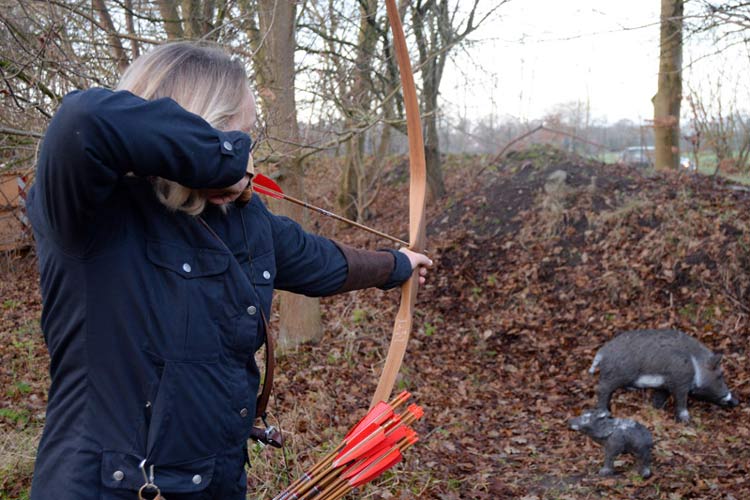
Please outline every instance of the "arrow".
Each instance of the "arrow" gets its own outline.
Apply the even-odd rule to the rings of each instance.
[[[408,248],[409,244],[405,241],[351,220],[293,197],[284,193],[279,185],[274,181],[268,177],[262,174],[256,173],[252,179],[253,190],[259,193],[278,199],[282,199],[296,204],[324,215],[346,223],[353,226],[394,242]]]
[[[394,409],[404,404],[412,396],[405,390],[388,403],[382,402],[371,409],[347,434],[342,443],[282,492],[274,498],[278,500],[331,500],[342,496],[356,487],[370,481],[401,460],[401,452],[418,441],[417,435],[409,426],[424,415],[422,407],[411,403],[402,414],[395,414]]]
[[[408,424],[412,423],[423,415],[415,415],[413,408],[421,408],[413,404],[409,405],[403,416],[395,415],[394,411],[405,403],[412,396],[409,392],[403,391],[388,403],[382,402],[371,409],[346,435],[343,442],[277,496],[273,500],[291,500],[312,497],[321,491],[319,487],[329,484],[341,470],[340,466],[349,463],[357,458],[367,454],[368,450],[379,450],[379,446],[383,441],[382,437],[377,442],[375,437],[369,438],[372,434],[385,437],[392,434],[394,426],[400,424],[402,419]],[[347,460],[341,461],[342,456],[346,453],[352,453]],[[360,448],[353,450],[358,444],[364,442]],[[393,438],[387,441],[392,445]],[[331,465],[336,461],[338,465]]]
[[[402,460],[402,452],[418,441],[416,433],[408,428],[404,428],[406,434],[398,442],[390,446],[384,446],[376,453],[347,469],[340,478],[326,487],[316,499],[325,500],[337,500],[355,488],[373,480]]]

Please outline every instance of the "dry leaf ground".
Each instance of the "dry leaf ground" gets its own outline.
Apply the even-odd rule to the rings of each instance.
[[[429,252],[438,265],[420,294],[413,333],[398,386],[412,392],[427,414],[417,427],[423,440],[408,453],[405,463],[359,497],[463,499],[541,498],[750,499],[750,405],[748,318],[750,305],[750,195],[703,177],[673,174],[656,175],[625,167],[594,164],[544,148],[512,154],[500,167],[481,170],[483,157],[449,157],[445,162],[449,196],[429,208]],[[323,300],[325,338],[280,356],[272,420],[288,433],[286,451],[254,450],[249,482],[255,499],[278,492],[346,432],[367,407],[386,351],[399,293],[369,290]],[[669,411],[651,409],[646,391],[617,392],[612,404],[616,416],[635,418],[648,427],[656,438],[654,476],[645,482],[636,475],[629,457],[618,462],[619,474],[609,479],[596,476],[604,454],[588,438],[567,429],[566,420],[594,403],[595,378],[586,373],[595,350],[619,330],[650,327],[683,329],[723,354],[727,379],[742,405],[730,411],[697,402],[691,403],[691,424],[677,424]],[[34,445],[43,421],[46,357],[37,324],[40,310],[33,260],[5,258],[0,329],[0,498],[23,498],[28,488]],[[406,236],[407,169],[401,158],[395,159],[368,223],[398,236]],[[332,207],[335,165],[323,163],[311,169],[308,185],[319,205]],[[311,214],[315,230],[351,244],[381,247],[385,243]]]

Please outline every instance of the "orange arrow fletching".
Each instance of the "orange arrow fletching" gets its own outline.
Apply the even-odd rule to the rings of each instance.
[[[405,439],[406,437],[408,446],[411,446],[415,444],[419,439],[417,433],[410,428],[406,428]]]

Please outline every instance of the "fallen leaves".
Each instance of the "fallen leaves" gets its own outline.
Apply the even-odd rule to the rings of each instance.
[[[414,330],[397,387],[410,390],[426,412],[419,434],[423,437],[399,471],[363,495],[369,498],[442,498],[447,499],[750,498],[750,411],[749,318],[750,308],[750,200],[746,194],[713,186],[708,179],[666,174],[646,178],[637,171],[619,166],[603,166],[547,152],[535,166],[519,153],[499,173],[486,171],[480,179],[473,179],[474,159],[446,158],[446,178],[454,203],[430,206],[429,252],[437,264],[419,295]],[[272,413],[289,437],[286,455],[266,454],[255,458],[253,472],[268,484],[256,491],[281,491],[288,473],[293,477],[315,460],[323,447],[343,435],[369,403],[390,337],[398,293],[370,290],[324,299],[326,334],[321,341],[280,356]],[[620,391],[613,397],[613,414],[635,419],[647,426],[655,436],[653,478],[642,482],[633,471],[633,460],[625,459],[616,477],[598,477],[604,453],[596,444],[567,428],[567,420],[593,404],[596,379],[587,373],[595,350],[620,330],[644,327],[681,328],[723,354],[727,381],[743,403],[732,411],[691,400],[692,424],[676,424],[670,410],[653,410],[646,391]],[[15,300],[2,310],[0,353],[0,407],[39,413],[44,404],[46,360],[40,334],[26,338],[17,332],[40,315],[33,262],[0,284],[3,299]],[[373,207],[372,225],[392,234],[404,233],[403,208],[392,200],[406,199],[406,184],[390,184]],[[382,242],[326,220],[318,220],[321,233],[358,246],[382,247]],[[561,169],[567,172],[565,194],[544,205],[546,174]],[[334,197],[324,171],[312,171],[311,183],[321,204]],[[0,430],[17,429],[18,423],[0,416]],[[23,426],[40,425],[33,418]]]

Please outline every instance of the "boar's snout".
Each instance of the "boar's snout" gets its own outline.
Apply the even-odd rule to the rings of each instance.
[[[722,398],[719,404],[722,406],[726,407],[733,408],[739,405],[739,400],[730,392],[728,392],[726,396]]]
[[[578,431],[580,430],[580,425],[579,418],[574,418],[569,420],[568,419],[568,424],[569,428],[573,430]]]

